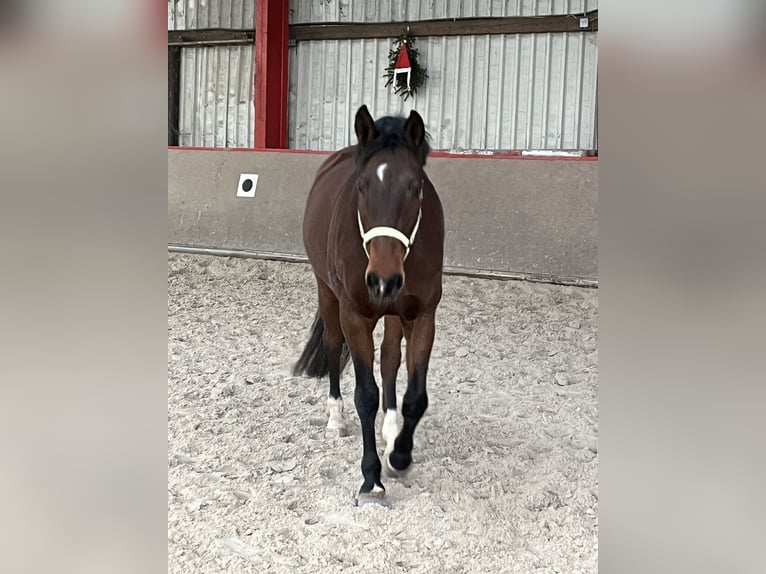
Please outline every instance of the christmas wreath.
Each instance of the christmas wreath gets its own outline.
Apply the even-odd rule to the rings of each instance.
[[[405,101],[421,87],[427,77],[426,70],[418,62],[419,53],[415,45],[415,40],[408,30],[394,40],[392,48],[389,53],[389,64],[383,77],[387,78],[386,87],[394,84],[394,93],[403,97]]]

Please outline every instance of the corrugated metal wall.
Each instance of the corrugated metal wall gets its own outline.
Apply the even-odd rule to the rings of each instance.
[[[289,101],[289,146],[301,149],[337,149],[355,141],[352,116],[361,104],[367,104],[374,116],[408,113],[414,107],[424,116],[434,148],[455,150],[562,149],[594,149],[595,143],[597,33],[576,33],[418,38],[417,45],[429,77],[419,94],[405,102],[385,87],[384,75],[392,39],[300,42],[290,50]],[[581,13],[598,7],[594,0],[549,1],[437,0],[391,0],[374,3],[333,0],[292,0],[291,23],[325,21],[387,21],[443,18]]]
[[[168,30],[200,29],[207,28],[246,29],[253,29],[255,13],[255,0],[168,0]]]
[[[255,118],[254,103],[254,45],[241,46],[187,47],[182,49],[181,60],[181,91],[179,117],[179,146],[220,147],[253,147]],[[254,29],[255,0],[168,0],[168,30],[205,28]]]
[[[335,22],[375,22],[408,21],[447,18],[520,16],[579,13],[599,8],[597,0],[381,0],[374,2],[359,0],[290,0],[290,23]]]
[[[179,122],[179,146],[219,147],[254,147],[254,49],[252,45],[239,46],[199,47],[182,49],[181,78],[182,91],[180,99]]]

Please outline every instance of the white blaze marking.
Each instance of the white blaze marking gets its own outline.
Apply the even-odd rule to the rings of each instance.
[[[327,428],[336,429],[344,427],[343,418],[343,403],[342,398],[335,399],[331,397],[328,397],[327,402],[329,417]]]
[[[379,291],[380,289],[380,294],[383,295],[385,291],[385,285],[381,280]]]
[[[396,409],[387,409],[384,419],[381,434],[386,443],[385,453],[387,454],[393,451],[395,440],[398,434],[397,417],[397,413]]]
[[[387,167],[387,163],[383,163],[378,166],[377,171],[377,175],[380,181],[383,182],[384,180],[384,173]]]

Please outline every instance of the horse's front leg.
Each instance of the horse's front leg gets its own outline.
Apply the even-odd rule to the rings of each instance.
[[[433,344],[435,331],[435,318],[433,314],[420,316],[412,322],[403,322],[404,334],[407,341],[407,352],[406,357],[408,373],[408,386],[402,404],[403,426],[395,441],[393,451],[384,458],[386,473],[390,476],[400,476],[409,469],[412,461],[413,435],[417,425],[428,407],[428,400],[426,384],[428,365]]]
[[[382,402],[385,415],[381,431],[381,435],[386,444],[384,458],[393,450],[396,437],[398,433],[397,422],[397,411],[396,380],[401,361],[401,351],[402,329],[400,317],[388,314],[385,318],[385,331],[381,349],[381,373],[383,398]]]
[[[364,480],[357,498],[358,507],[369,503],[388,504],[385,494],[385,489],[381,481],[381,463],[376,452],[375,419],[379,404],[379,392],[373,373],[374,347],[372,333],[376,322],[360,315],[347,306],[341,305],[341,324],[350,350],[355,372],[356,381],[354,398],[357,412],[360,419],[363,442],[363,455],[361,467]]]

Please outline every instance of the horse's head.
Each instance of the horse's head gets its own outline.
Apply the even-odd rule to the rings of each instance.
[[[362,106],[355,116],[355,130],[358,140],[358,168],[355,188],[358,195],[358,221],[364,249],[368,258],[365,278],[372,301],[382,303],[393,301],[399,294],[405,282],[404,263],[420,224],[422,195],[425,176],[423,169],[429,149],[421,116],[413,110],[407,119],[386,116],[375,123],[366,106]]]

